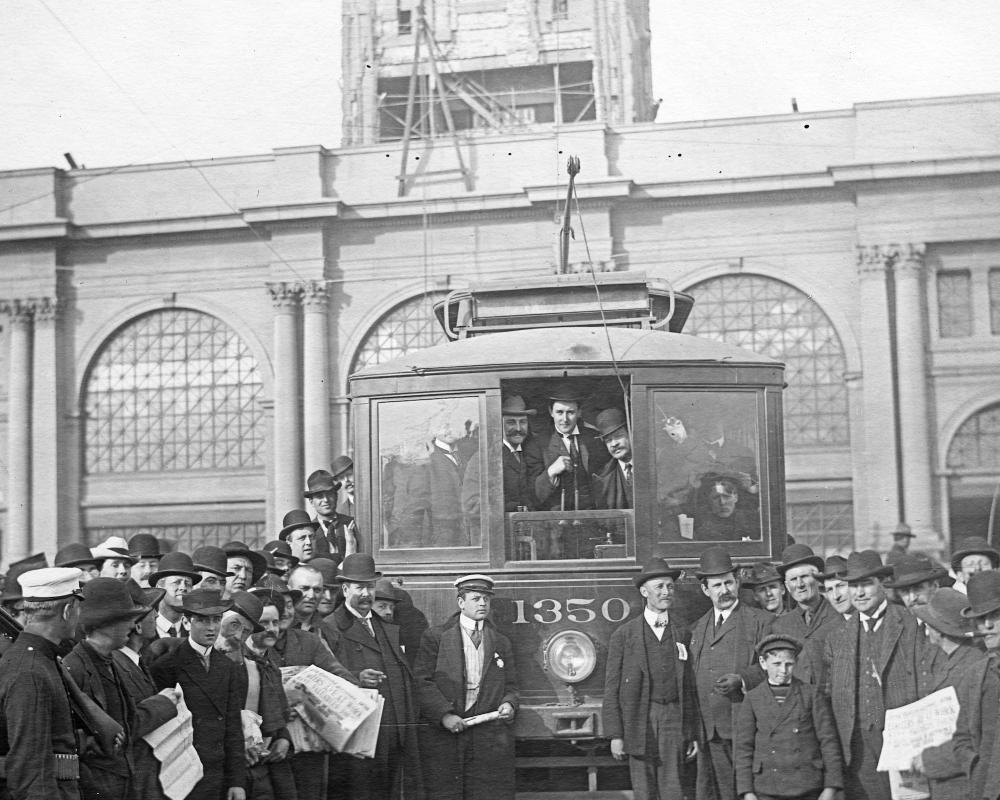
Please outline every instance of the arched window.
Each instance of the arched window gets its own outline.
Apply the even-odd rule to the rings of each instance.
[[[741,274],[723,276],[698,283],[687,290],[697,301],[684,332],[719,340],[773,357],[785,363],[788,387],[784,395],[785,444],[789,446],[825,447],[849,444],[848,405],[844,381],[845,359],[841,342],[828,317],[810,297],[786,283],[758,275]]]
[[[948,505],[950,536],[952,544],[968,536],[986,536],[996,545],[1000,540],[1000,510],[994,511],[994,526],[992,531],[988,530],[994,498],[1000,479],[1000,403],[994,403],[979,410],[963,422],[948,446],[946,464],[948,471]]]
[[[981,410],[969,417],[957,431],[948,449],[947,468],[961,472],[1000,472],[1000,402]]]
[[[386,362],[412,351],[443,343],[448,340],[433,313],[433,304],[446,295],[441,292],[423,294],[399,304],[382,317],[367,333],[355,356],[350,370],[351,374],[370,365]]]
[[[258,401],[262,387],[256,362],[248,347],[230,327],[211,315],[188,309],[167,309],[144,314],[119,329],[103,347],[88,373],[84,397],[86,420],[85,466],[87,474],[255,468],[264,464],[264,414]]]

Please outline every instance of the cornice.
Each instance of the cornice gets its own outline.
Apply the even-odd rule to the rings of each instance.
[[[962,157],[865,164],[836,165],[829,167],[828,171],[835,183],[839,185],[853,183],[913,178],[928,178],[1000,172],[1000,154],[985,156],[970,156]]]
[[[69,220],[58,218],[50,221],[13,225],[0,225],[0,242],[7,241],[17,241],[62,238],[66,237],[70,227]]]

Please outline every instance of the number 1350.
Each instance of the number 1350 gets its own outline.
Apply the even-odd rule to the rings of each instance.
[[[556,599],[547,598],[536,601],[530,606],[539,613],[532,613],[530,621],[526,614],[525,600],[514,600],[517,611],[513,624],[526,624],[532,621],[543,624],[555,624],[565,619],[579,623],[586,623],[596,621],[598,614],[591,606],[597,599],[567,599],[564,603]],[[609,622],[616,623],[625,620],[629,613],[629,604],[621,597],[610,597],[600,605],[600,617]]]

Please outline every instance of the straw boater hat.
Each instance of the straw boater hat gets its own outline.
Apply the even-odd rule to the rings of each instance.
[[[967,584],[967,606],[961,612],[962,616],[968,619],[984,616],[1000,609],[1000,572],[992,570],[973,574]]]
[[[605,439],[620,430],[626,427],[627,423],[624,413],[620,410],[616,408],[602,410],[597,416],[595,425],[601,438]]]
[[[282,521],[283,526],[279,532],[278,537],[279,541],[286,541],[290,534],[295,530],[305,527],[312,528],[314,531],[320,527],[320,523],[309,516],[308,513],[300,509],[293,509],[285,514]]]
[[[962,612],[969,602],[967,597],[954,589],[946,588],[941,588],[934,595],[928,604],[917,606],[910,610],[930,627],[945,635],[959,639],[970,638],[974,636],[968,618],[962,616]]]
[[[1000,567],[1000,551],[990,545],[988,541],[982,537],[972,536],[958,542],[956,550],[952,553],[951,563],[952,569],[957,573],[960,569],[962,558],[971,555],[984,555],[990,558],[994,570]]]
[[[788,570],[795,566],[806,564],[810,564],[816,567],[817,571],[822,571],[824,567],[823,559],[815,554],[811,547],[807,545],[795,543],[788,546],[782,551],[782,556],[781,563],[776,566],[777,572],[783,577]]]
[[[84,630],[90,630],[127,619],[136,620],[148,613],[152,607],[136,603],[128,587],[124,582],[113,578],[96,578],[84,584],[82,591],[83,601],[80,607],[79,623]]]
[[[672,568],[665,559],[657,557],[647,561],[638,575],[633,576],[632,581],[636,588],[640,588],[646,581],[659,577],[668,577],[675,580],[682,574],[680,569]]]
[[[695,573],[696,577],[700,579],[722,575],[736,572],[729,553],[723,546],[712,546],[703,551],[699,560],[699,566]]]
[[[130,555],[127,541],[122,537],[111,536],[91,549],[92,556],[93,560],[102,561],[109,559],[114,559],[126,561],[130,564],[134,564],[136,560]]]
[[[317,494],[331,491],[336,491],[340,489],[342,484],[334,479],[333,475],[329,472],[325,470],[316,470],[307,477],[307,487],[304,495],[307,499]]]
[[[885,583],[886,588],[901,589],[917,585],[926,581],[942,579],[947,576],[947,570],[933,562],[929,557],[919,554],[907,554],[893,565],[893,574],[891,580]]]
[[[523,398],[519,395],[511,395],[502,400],[501,416],[535,416],[537,412],[533,409],[528,408]]]
[[[842,579],[849,583],[856,582],[870,578],[882,578],[892,573],[892,567],[884,565],[880,556],[876,551],[870,550],[851,552],[847,560],[847,567]]]
[[[330,473],[334,479],[338,479],[342,475],[353,468],[354,464],[352,459],[346,455],[339,455],[331,464]]]

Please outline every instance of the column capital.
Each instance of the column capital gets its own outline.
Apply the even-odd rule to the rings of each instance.
[[[857,245],[856,250],[856,261],[859,273],[863,275],[878,275],[884,272],[891,264],[894,256],[891,245]]]
[[[267,284],[267,288],[270,294],[274,308],[280,312],[291,312],[297,307],[302,290],[302,285],[294,282],[275,282]]]
[[[33,298],[27,302],[32,303],[33,314],[36,321],[49,322],[55,320],[58,313],[58,303],[57,298],[51,297],[44,297],[40,298]]]
[[[55,318],[57,307],[57,299],[53,297],[25,298],[0,299],[0,313],[9,315],[13,323],[24,323],[29,322],[33,319],[40,321],[49,321]]]
[[[895,271],[900,274],[904,273],[916,276],[923,272],[925,264],[926,245],[922,243],[908,243],[896,246],[896,260],[894,264]]]
[[[328,286],[326,281],[308,281],[303,284],[302,295],[302,305],[307,310],[314,310],[318,311],[323,310],[327,307],[329,299],[329,293]]]

